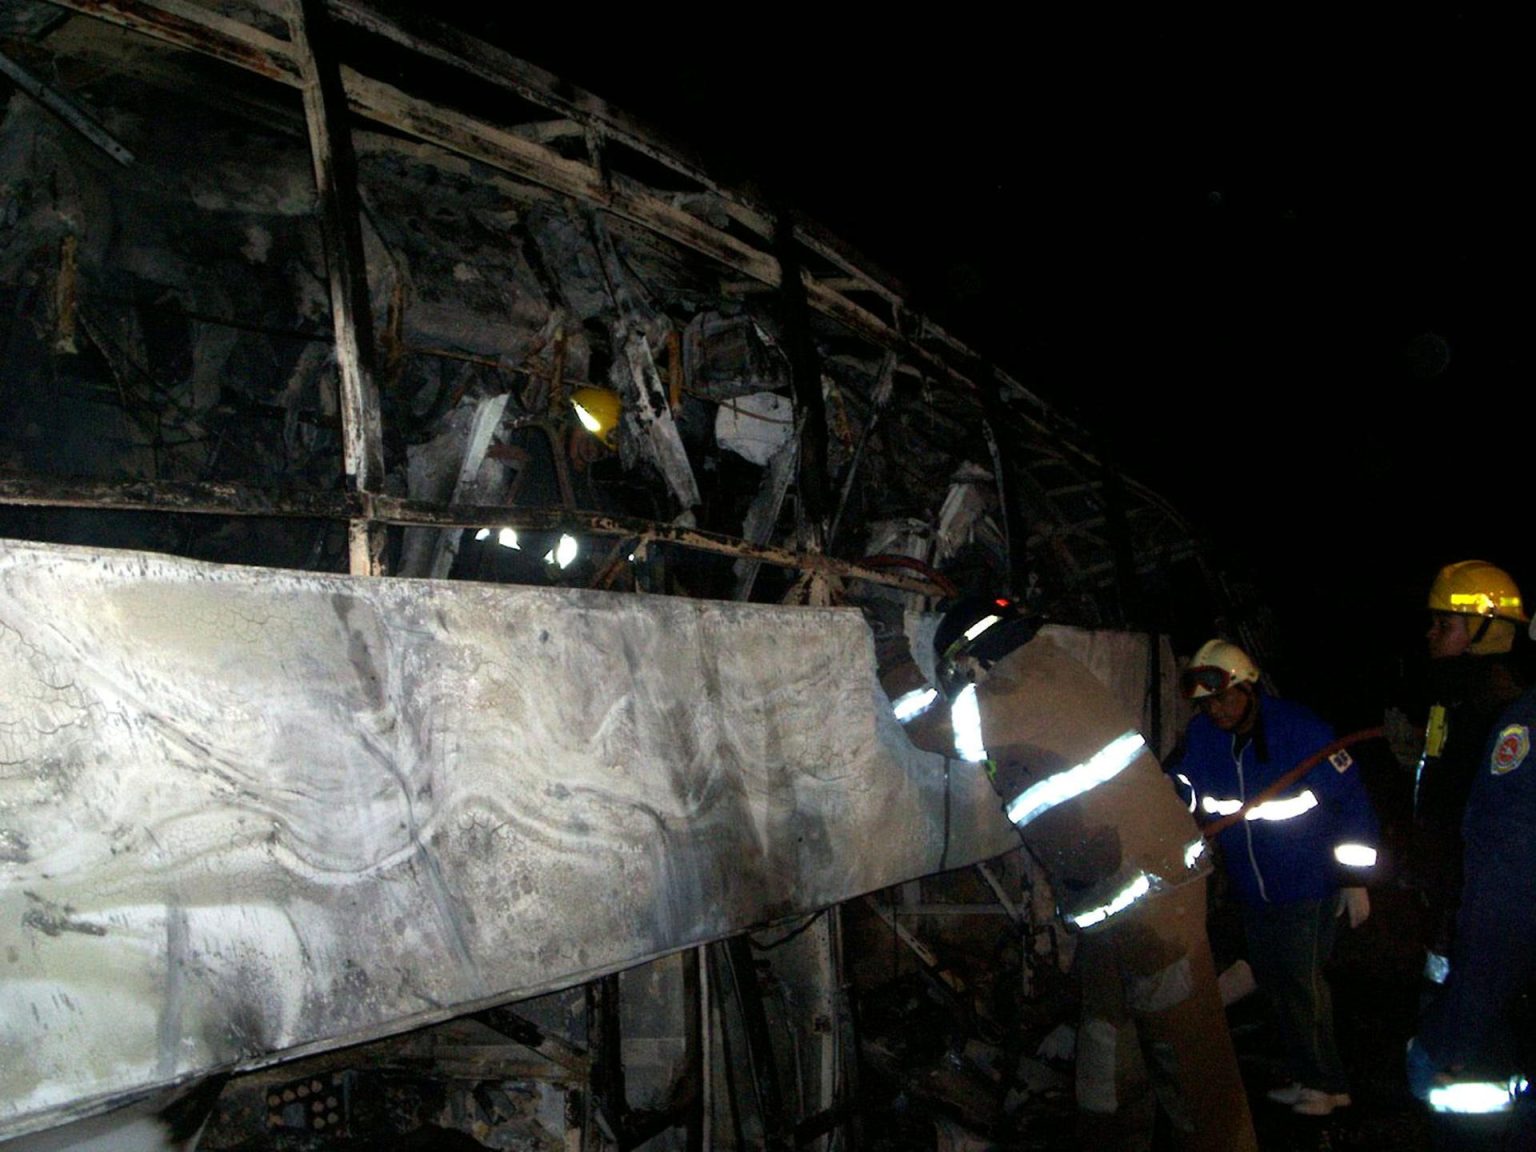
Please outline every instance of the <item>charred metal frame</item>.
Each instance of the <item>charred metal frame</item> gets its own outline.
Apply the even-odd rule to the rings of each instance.
[[[361,205],[351,134],[345,119],[346,99],[330,16],[322,0],[288,0],[290,34],[298,60],[326,255],[341,394],[343,463],[351,488],[366,495],[382,489],[384,474],[380,404],[374,377],[375,343],[361,227]],[[359,518],[349,524],[350,571],[357,575],[382,575],[384,538],[377,522]]]
[[[345,520],[368,537],[351,549],[353,572],[380,572],[380,524],[474,527],[516,522],[529,512],[502,508],[467,517],[465,508],[394,505],[380,496],[379,411],[368,363],[372,355],[366,308],[360,308],[361,254],[346,238],[358,230],[356,186],[347,177],[351,146],[343,111],[378,122],[414,138],[627,221],[712,260],[770,291],[783,289],[786,266],[799,282],[784,298],[841,324],[896,358],[899,368],[979,403],[991,428],[1004,414],[1046,435],[1061,431],[1080,444],[1085,439],[1016,380],[991,368],[976,376],[982,359],[931,321],[908,310],[902,288],[822,230],[787,211],[776,212],[710,178],[700,162],[600,100],[490,45],[424,16],[393,18],[354,0],[267,0],[258,6],[293,29],[288,40],[181,0],[47,0],[58,7],[98,18],[166,43],[216,59],[304,92],[316,169],[326,216],[338,356],[343,378],[343,438],[351,504],[334,508],[329,494],[295,494],[311,516]],[[402,92],[330,57],[324,30],[331,23],[352,27],[459,70],[551,113],[547,124],[500,127]],[[50,484],[13,481],[0,488],[0,503],[145,508],[225,515],[285,515],[270,496],[225,485],[213,507],[188,499],[173,485],[132,485],[145,505],[98,486],[64,485],[75,493],[65,499],[47,494]],[[943,590],[929,582],[867,572],[822,554],[820,541],[806,551],[775,549],[733,538],[645,525],[635,535],[810,573],[839,575],[938,596]],[[602,162],[605,140],[659,163],[698,189],[691,197],[658,193]],[[1002,492],[1024,461],[994,459],[1015,576],[1039,534],[1029,535],[1017,497]],[[579,133],[588,143],[588,162],[560,155],[549,141]],[[824,529],[847,499],[846,486],[835,508],[821,508],[831,491],[818,490],[810,500]],[[719,228],[684,206],[695,200],[726,216],[737,230]],[[812,408],[820,393],[813,383],[795,389]],[[1095,582],[1108,574],[1077,571],[1076,576]],[[802,436],[824,434],[813,418]],[[833,271],[819,276],[808,267],[812,261]],[[808,458],[800,465],[826,477]]]
[[[928,580],[825,555],[754,544],[710,531],[644,519],[562,509],[443,504],[367,493],[271,492],[223,483],[77,481],[0,477],[0,504],[104,509],[189,514],[340,520],[443,529],[507,526],[529,531],[575,529],[588,533],[678,546],[704,552],[738,557],[814,574],[860,580],[926,595],[943,595],[943,586]]]

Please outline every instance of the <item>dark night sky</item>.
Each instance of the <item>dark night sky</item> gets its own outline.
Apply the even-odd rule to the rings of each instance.
[[[1394,647],[1417,648],[1427,583],[1440,563],[1475,555],[1505,565],[1536,594],[1536,551],[1531,548],[1530,108],[1536,106],[1517,16],[1438,3],[1364,16],[1293,6],[1245,14],[1118,17],[1025,10],[946,21],[934,9],[833,31],[767,8],[748,19],[619,17],[601,44],[568,30],[490,29],[509,49],[597,93],[694,148],[727,177],[789,199],[906,283],[914,300],[958,336],[1100,434],[1102,447],[1261,572],[1284,616],[1334,658],[1354,638],[1384,662]]]

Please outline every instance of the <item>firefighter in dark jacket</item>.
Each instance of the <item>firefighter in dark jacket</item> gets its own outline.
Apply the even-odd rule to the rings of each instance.
[[[1308,708],[1262,691],[1257,667],[1239,646],[1215,639],[1201,647],[1182,677],[1183,692],[1200,709],[1187,728],[1182,756],[1174,766],[1191,808],[1207,823],[1221,822],[1216,836],[1232,893],[1240,909],[1249,960],[1259,989],[1270,1002],[1286,1057],[1288,1083],[1269,1092],[1269,1098],[1304,1115],[1323,1116],[1351,1103],[1345,1072],[1334,1041],[1331,992],[1323,970],[1331,952],[1341,914],[1356,926],[1370,913],[1365,883],[1376,861],[1377,819],[1350,751],[1342,747],[1293,779],[1287,775],[1336,742],[1332,728]]]
[[[1408,1045],[1407,1068],[1411,1090],[1435,1111],[1468,1128],[1499,1123],[1508,1142],[1500,1147],[1536,1148],[1536,1103],[1531,1094],[1530,1078],[1536,1075],[1536,1041],[1529,1015],[1536,990],[1536,756],[1531,745],[1536,727],[1536,689],[1529,689],[1504,711],[1495,723],[1470,786],[1464,821],[1464,878],[1449,973],[1443,990],[1422,1015],[1417,1035]],[[1519,1001],[1525,996],[1527,1019],[1519,1026]]]
[[[914,743],[933,752],[986,764],[1008,819],[1049,876],[1062,920],[1081,934],[1075,954],[1083,998],[1077,1046],[1076,1091],[1085,1148],[1147,1150],[1159,1102],[1170,1120],[1176,1146],[1189,1152],[1240,1152],[1257,1148],[1246,1097],[1219,994],[1205,923],[1207,877],[1211,871],[1203,839],[1128,715],[1104,686],[1006,599],[962,599],[945,614],[935,635],[935,666],[942,694],[926,681],[898,630],[876,631],[882,683]]]
[[[1438,572],[1427,597],[1431,623],[1426,635],[1431,706],[1427,716],[1423,751],[1415,769],[1413,827],[1409,848],[1409,871],[1425,910],[1425,979],[1436,986],[1446,979],[1462,878],[1462,826],[1468,795],[1481,766],[1491,728],[1499,713],[1521,694],[1523,681],[1513,650],[1517,629],[1527,622],[1518,587],[1506,571],[1484,561],[1472,560],[1447,565]]]

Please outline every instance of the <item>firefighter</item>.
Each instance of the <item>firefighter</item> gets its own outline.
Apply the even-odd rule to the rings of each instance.
[[[1456,917],[1451,960],[1443,989],[1423,1012],[1416,1037],[1408,1044],[1407,1069],[1411,1090],[1439,1116],[1441,1146],[1480,1146],[1497,1139],[1500,1147],[1536,1148],[1536,1105],[1529,1080],[1536,1072],[1536,1035],[1530,1000],[1536,989],[1536,757],[1531,746],[1536,723],[1536,688],[1528,688],[1491,725],[1470,781],[1461,831],[1464,843],[1463,880]],[[1475,615],[1498,622],[1524,613],[1507,578],[1499,584],[1504,600]],[[1469,632],[1477,632],[1479,623],[1471,619]]]
[[[934,635],[936,690],[919,670],[899,629],[876,629],[881,680],[913,742],[933,752],[985,764],[1006,815],[1050,879],[1060,917],[1079,937],[1075,957],[1082,990],[1076,1061],[1076,1094],[1085,1148],[1149,1149],[1159,1103],[1168,1118],[1176,1147],[1191,1152],[1240,1152],[1257,1148],[1247,1099],[1220,998],[1206,927],[1206,887],[1211,868],[1199,829],[1170,786],[1132,719],[1096,677],[1038,630],[1041,622],[1006,598],[966,597],[946,611]]]
[[[1536,689],[1530,689],[1511,705],[1496,723],[1471,786],[1464,826],[1466,848],[1463,889],[1457,915],[1453,962],[1441,994],[1428,1006],[1408,1050],[1408,1076],[1413,1093],[1438,1113],[1458,1117],[1498,1116],[1498,1124],[1518,1127],[1528,1147],[1536,1147],[1536,1101],[1532,1101],[1529,1077],[1536,1074],[1529,997],[1536,988],[1536,755],[1532,751],[1532,733],[1536,726]],[[1524,1028],[1517,1028],[1521,996],[1526,997]]]
[[[1425,979],[1435,986],[1444,982],[1448,971],[1457,905],[1461,888],[1462,822],[1468,794],[1480,766],[1490,728],[1500,711],[1520,695],[1523,681],[1512,651],[1518,630],[1527,620],[1517,585],[1506,571],[1484,561],[1470,560],[1447,565],[1437,573],[1427,597],[1431,623],[1426,634],[1430,700],[1422,753],[1415,769],[1412,834],[1409,847],[1410,874],[1425,908]]]
[[[1356,927],[1370,914],[1365,883],[1376,861],[1377,820],[1355,762],[1346,747],[1310,761],[1336,744],[1333,729],[1307,707],[1263,692],[1258,667],[1240,647],[1219,639],[1202,645],[1181,677],[1182,692],[1198,709],[1187,730],[1177,778],[1187,791],[1190,810],[1198,812],[1219,844],[1231,890],[1240,911],[1249,960],[1258,987],[1272,1006],[1286,1061],[1287,1083],[1268,1092],[1270,1099],[1306,1116],[1325,1116],[1353,1102],[1335,1041],[1331,993],[1324,971],[1342,914]]]

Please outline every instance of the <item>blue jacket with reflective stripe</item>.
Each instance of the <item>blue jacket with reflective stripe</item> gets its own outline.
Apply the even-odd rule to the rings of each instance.
[[[1217,836],[1235,896],[1248,903],[1282,903],[1327,898],[1341,886],[1366,884],[1371,869],[1342,867],[1333,853],[1340,844],[1356,844],[1375,849],[1379,834],[1378,823],[1354,758],[1346,750],[1318,763],[1308,774]],[[1258,692],[1259,716],[1253,733],[1244,738],[1219,730],[1203,713],[1193,718],[1187,730],[1183,755],[1169,770],[1188,779],[1189,787],[1180,782],[1180,792],[1195,805],[1202,824],[1256,796],[1286,772],[1337,738],[1331,726],[1306,706]]]

